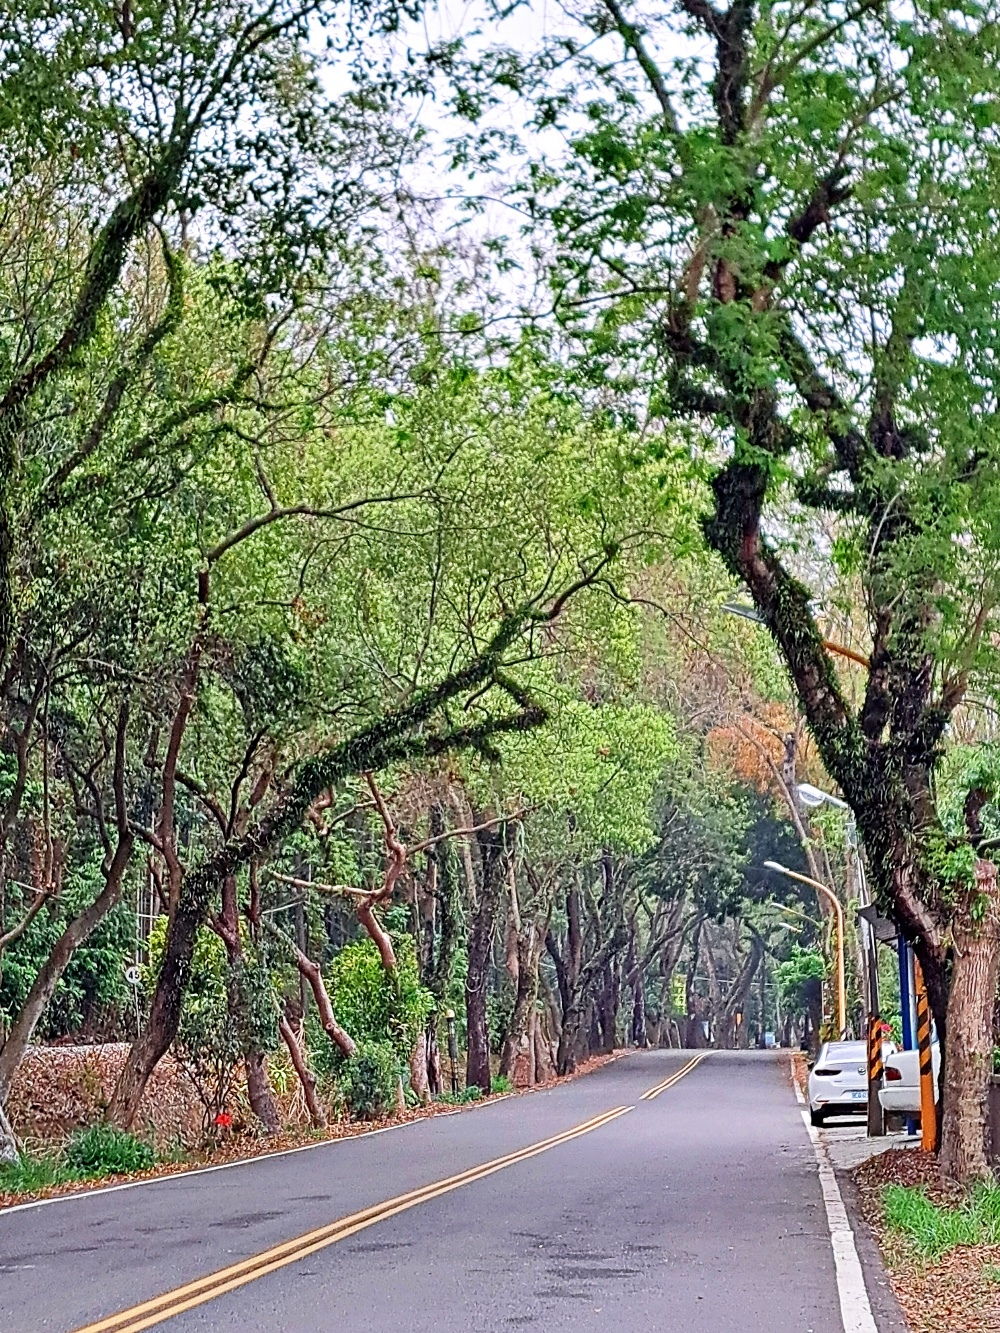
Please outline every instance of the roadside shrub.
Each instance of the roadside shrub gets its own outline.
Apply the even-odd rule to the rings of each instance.
[[[117,1174],[128,1174],[149,1169],[155,1164],[155,1154],[147,1143],[133,1135],[110,1125],[98,1124],[76,1133],[67,1145],[64,1156],[66,1164],[71,1170],[90,1176]]]
[[[395,1109],[400,1072],[399,1061],[389,1042],[369,1040],[358,1044],[358,1052],[354,1058],[343,1063],[338,1071],[337,1080],[348,1112],[354,1119],[371,1119],[388,1114]]]
[[[55,1156],[34,1157],[23,1153],[17,1162],[0,1165],[0,1192],[20,1193],[35,1193],[47,1187],[76,1179],[77,1173]]]
[[[457,1092],[442,1092],[435,1100],[447,1104],[467,1104],[479,1100],[482,1096],[482,1090],[476,1085],[471,1085]]]
[[[508,1077],[501,1075],[493,1076],[491,1083],[491,1092],[494,1094],[506,1094],[512,1092],[512,1084]]]
[[[386,973],[375,945],[369,938],[360,938],[345,945],[330,964],[328,971],[332,1002],[338,1020],[357,1042],[388,1043],[395,1053],[398,1073],[405,1066],[434,1006],[433,996],[420,983],[414,943],[411,936],[393,931],[391,935],[397,960],[395,980]]]

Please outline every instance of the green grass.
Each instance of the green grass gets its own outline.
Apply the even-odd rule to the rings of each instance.
[[[88,1176],[100,1176],[112,1174],[127,1174],[149,1169],[155,1164],[155,1154],[148,1144],[134,1135],[107,1124],[95,1124],[73,1135],[66,1147],[64,1155],[68,1167]]]
[[[447,1104],[466,1104],[478,1100],[482,1097],[482,1091],[477,1085],[471,1085],[455,1093],[449,1092],[443,1092],[437,1096],[435,1100]]]
[[[16,1163],[0,1166],[0,1193],[4,1192],[20,1194],[35,1193],[47,1187],[68,1182],[79,1178],[79,1173],[70,1168],[61,1158],[54,1156],[32,1156],[23,1153]]]
[[[493,1094],[506,1094],[512,1092],[512,1085],[511,1081],[508,1077],[501,1075],[497,1075],[492,1078],[491,1085],[491,1090]]]
[[[993,1244],[1000,1243],[1000,1187],[980,1186],[966,1201],[955,1207],[934,1204],[927,1197],[924,1189],[889,1185],[883,1193],[884,1216],[888,1227],[900,1235],[923,1257],[934,1260],[961,1245]]]
[[[107,1125],[95,1125],[76,1133],[61,1152],[35,1155],[23,1152],[16,1163],[0,1166],[0,1193],[33,1194],[55,1185],[118,1174],[129,1174],[149,1168],[155,1164],[156,1158],[152,1148],[144,1141]]]

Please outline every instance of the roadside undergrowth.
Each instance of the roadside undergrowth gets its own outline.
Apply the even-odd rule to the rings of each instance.
[[[323,1142],[340,1140],[440,1115],[486,1105],[512,1095],[523,1095],[581,1077],[620,1057],[621,1052],[591,1058],[580,1065],[574,1073],[546,1081],[533,1088],[512,1089],[506,1079],[494,1079],[492,1094],[484,1096],[477,1087],[441,1095],[435,1102],[370,1121],[338,1120],[323,1131],[290,1125],[278,1134],[266,1137],[246,1133],[222,1138],[210,1148],[185,1152],[169,1150],[158,1158],[145,1140],[99,1123],[75,1134],[64,1145],[23,1152],[17,1163],[0,1167],[0,1209],[23,1203],[109,1185],[180,1174],[207,1166],[247,1160]]]
[[[886,1151],[863,1164],[855,1174],[864,1214],[879,1242],[892,1285],[913,1333],[996,1333],[1000,1328],[1000,1186],[981,1186],[966,1196],[942,1185],[934,1156],[914,1149]]]

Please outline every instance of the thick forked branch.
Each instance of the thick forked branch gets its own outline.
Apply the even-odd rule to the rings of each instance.
[[[336,1020],[329,994],[326,988],[319,965],[315,963],[277,926],[266,918],[262,918],[262,927],[292,954],[300,973],[307,981],[312,991],[316,1003],[321,1025],[331,1040],[345,1058],[353,1058],[357,1052],[357,1046],[353,1039]]]
[[[325,1111],[316,1094],[317,1077],[307,1063],[299,1041],[287,1018],[281,1013],[278,1024],[279,1032],[287,1047],[292,1063],[300,1082],[312,1123],[315,1128],[326,1128],[327,1118]]]
[[[271,872],[272,878],[293,887],[335,897],[346,897],[354,902],[357,919],[378,949],[383,966],[387,972],[396,972],[397,962],[391,938],[374,913],[374,907],[390,899],[410,857],[417,852],[424,851],[449,838],[472,835],[523,815],[523,810],[512,816],[502,815],[471,826],[449,830],[408,847],[400,841],[393,818],[372,774],[368,772],[365,777],[373,796],[373,803],[384,823],[387,862],[381,887],[371,890],[349,885],[327,883]]]

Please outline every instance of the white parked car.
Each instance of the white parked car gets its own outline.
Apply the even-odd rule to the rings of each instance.
[[[886,1113],[919,1116],[921,1108],[919,1077],[919,1052],[915,1050],[897,1052],[885,1060],[884,1083],[878,1097]],[[941,1059],[939,1043],[934,1042],[931,1047],[934,1094],[937,1101]]]
[[[808,1101],[812,1125],[818,1126],[830,1115],[866,1114],[868,1102],[867,1045],[866,1041],[839,1041],[825,1043],[821,1048],[816,1062],[808,1077]],[[895,1053],[895,1045],[883,1045],[883,1059]]]

